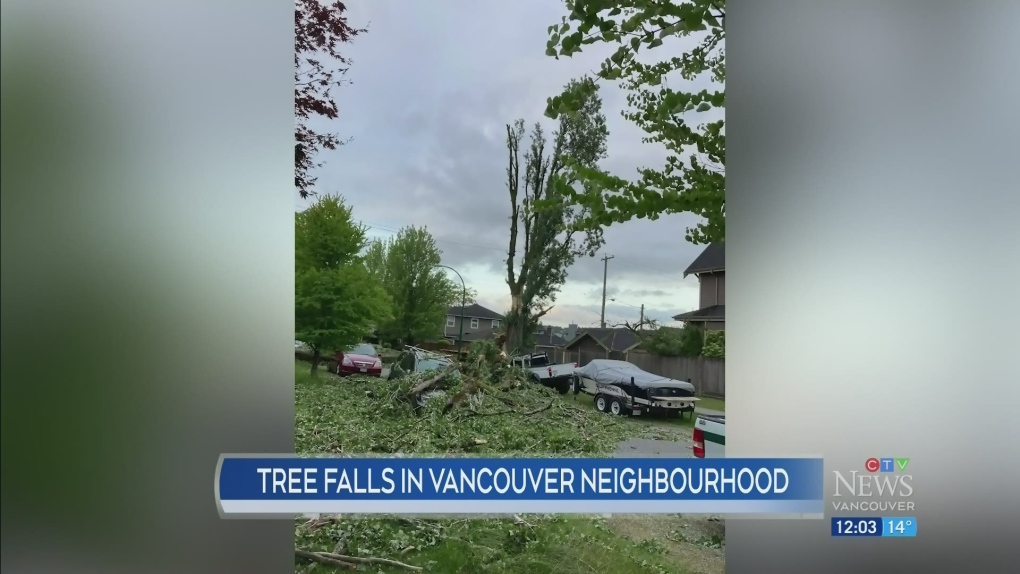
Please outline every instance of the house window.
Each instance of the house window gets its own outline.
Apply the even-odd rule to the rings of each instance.
[[[470,325],[471,329],[478,329],[479,325],[479,319],[477,318],[472,318],[471,321]]]
[[[492,324],[491,325],[492,329],[496,329],[500,327],[500,321],[498,320],[492,320]]]
[[[455,325],[455,318],[452,316],[447,316],[446,326],[449,327],[454,327]]]

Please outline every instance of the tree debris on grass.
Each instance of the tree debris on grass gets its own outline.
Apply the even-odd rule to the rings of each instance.
[[[605,455],[611,453],[620,441],[634,436],[634,428],[620,418],[597,413],[590,407],[560,396],[557,392],[532,381],[526,372],[507,363],[490,342],[474,344],[465,360],[442,372],[414,373],[395,381],[361,377],[310,379],[296,386],[296,446],[300,452],[310,454],[341,454],[402,453],[428,455],[473,453],[536,456]],[[416,399],[430,393],[438,393],[422,404]]]
[[[345,379],[325,374],[313,379],[306,369],[297,370],[295,448],[302,455],[436,455],[481,454],[489,456],[609,456],[622,440],[634,437],[640,426],[626,423],[625,419],[596,412],[589,404],[577,403],[530,379],[527,372],[509,364],[493,343],[475,343],[466,358],[443,372],[415,373],[396,380],[352,376]],[[412,563],[415,556],[429,556],[445,544],[474,549],[460,556],[459,560],[476,560],[476,572],[527,569],[526,556],[507,556],[509,546],[537,544],[543,536],[568,537],[569,530],[558,517],[515,517],[504,519],[441,520],[430,519],[325,517],[296,521],[298,563],[316,562],[326,570],[372,565],[385,571],[408,570],[385,556],[399,556]],[[414,569],[429,566],[403,565]]]

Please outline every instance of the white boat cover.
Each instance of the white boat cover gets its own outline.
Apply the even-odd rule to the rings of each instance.
[[[591,361],[583,367],[576,370],[579,375],[592,380],[598,385],[629,385],[632,380],[635,385],[642,389],[657,388],[672,388],[683,389],[693,393],[696,389],[691,383],[664,377],[646,372],[626,361],[597,359]]]

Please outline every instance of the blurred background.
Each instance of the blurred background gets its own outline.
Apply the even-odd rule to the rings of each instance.
[[[15,1],[2,4],[2,456],[3,568],[5,572],[285,572],[293,569],[291,523],[220,521],[213,501],[213,471],[219,452],[293,450],[293,374],[287,354],[293,329],[293,15],[287,2],[79,2]],[[283,349],[280,361],[271,361],[272,349]]]

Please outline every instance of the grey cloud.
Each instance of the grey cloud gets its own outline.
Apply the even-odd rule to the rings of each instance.
[[[369,23],[369,30],[348,49],[354,64],[348,76],[353,84],[337,90],[342,120],[322,127],[353,138],[351,143],[322,157],[326,164],[318,173],[321,190],[340,193],[353,203],[356,216],[385,234],[409,224],[428,227],[444,252],[444,262],[454,267],[486,263],[494,273],[504,274],[509,224],[509,201],[506,189],[505,125],[522,116],[528,124],[542,119],[546,98],[557,93],[565,82],[596,69],[609,50],[558,61],[544,55],[547,26],[559,21],[565,9],[561,2],[528,0],[512,3],[484,3],[464,0],[430,3],[379,0],[350,5],[350,19],[359,25]],[[654,221],[633,221],[607,228],[605,252],[616,256],[609,264],[610,293],[618,294],[643,288],[649,294],[627,294],[626,300],[648,298],[663,302],[690,282],[682,282],[682,271],[702,249],[684,242],[683,231],[695,218],[677,214]],[[642,131],[619,116],[624,106],[624,94],[610,86],[602,90],[610,130],[609,157],[603,166],[620,176],[631,176],[638,167],[658,164],[665,152],[641,141]],[[596,292],[589,300],[597,303],[601,296],[602,264],[597,258],[581,258],[569,271],[568,286]]]
[[[670,294],[661,289],[629,289],[621,292],[619,296],[626,297],[664,297]]]

